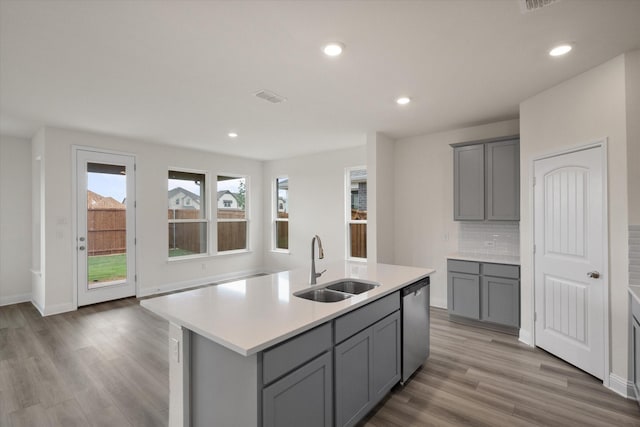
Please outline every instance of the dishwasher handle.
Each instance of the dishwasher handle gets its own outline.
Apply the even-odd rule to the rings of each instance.
[[[423,279],[406,287],[402,289],[401,296],[404,297],[415,292],[419,291],[430,284],[430,277],[427,277]]]

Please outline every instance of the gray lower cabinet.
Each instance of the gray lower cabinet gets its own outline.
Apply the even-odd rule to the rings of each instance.
[[[520,324],[520,293],[519,266],[456,260],[449,259],[448,264],[448,311],[450,315],[457,316],[477,321],[490,323],[511,328],[518,328]]]
[[[263,426],[268,427],[328,427],[332,426],[333,415],[332,400],[333,396],[332,381],[333,370],[332,365],[332,353],[329,351],[263,389]]]
[[[504,325],[518,327],[519,325],[519,303],[520,299],[519,290],[519,281],[514,279],[486,276],[482,276],[482,281],[481,296],[482,294],[481,317],[482,320]]]
[[[631,295],[631,308],[630,319],[632,336],[631,348],[632,353],[631,355],[632,369],[631,373],[633,386],[637,402],[640,406],[640,321],[640,303],[639,305]]]
[[[475,319],[480,319],[480,277],[476,275],[448,271],[448,307],[449,313],[460,316]]]
[[[400,330],[400,312],[396,311],[390,315],[335,346],[335,384],[336,426],[353,426],[359,421],[377,404],[400,379],[401,375]]]

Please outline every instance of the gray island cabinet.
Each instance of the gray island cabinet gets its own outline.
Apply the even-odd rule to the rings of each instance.
[[[435,270],[373,263],[369,264],[346,262],[327,266],[324,283],[345,278],[354,278],[381,284],[372,290],[335,303],[314,302],[296,297],[295,292],[308,287],[308,270],[296,270],[141,301],[143,306],[169,320],[170,388],[169,426],[282,427],[292,426],[319,427],[356,425],[401,380],[402,354],[401,343],[402,319],[400,290],[431,275]]]

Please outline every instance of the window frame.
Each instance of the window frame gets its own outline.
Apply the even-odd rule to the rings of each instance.
[[[278,182],[281,180],[286,179],[288,183],[290,179],[288,175],[277,175],[272,181],[272,189],[271,193],[273,198],[271,203],[272,209],[272,243],[271,248],[273,252],[284,253],[290,254],[290,241],[288,233],[287,236],[287,248],[278,248],[278,239],[277,228],[279,222],[285,222],[289,225],[289,217],[285,218],[278,218],[279,206],[279,187]],[[287,215],[289,212],[288,206],[289,198],[289,189],[287,189]]]
[[[215,249],[213,253],[216,255],[226,255],[231,254],[246,253],[251,251],[250,242],[251,244],[250,231],[250,204],[251,191],[250,176],[245,174],[233,173],[219,172],[215,174],[216,181],[215,226],[213,232],[215,235]],[[217,197],[219,177],[227,177],[237,179],[244,179],[245,187],[245,193],[244,208],[245,218],[239,218],[235,219],[231,218],[224,218],[222,219],[218,217],[218,201]],[[219,248],[218,224],[226,222],[245,222],[246,237],[245,242],[245,248],[220,251]]]
[[[174,224],[202,223],[205,225],[204,236],[206,236],[206,247],[204,252],[178,256],[169,256],[168,250],[169,244],[168,239],[167,242],[167,258],[169,262],[199,258],[210,256],[211,244],[211,216],[210,201],[207,193],[210,185],[210,177],[209,172],[201,170],[178,167],[169,167],[167,170],[167,184],[169,179],[169,174],[173,172],[204,175],[204,189],[201,189],[200,200],[200,210],[204,209],[205,211],[203,218],[193,219],[168,219],[168,225]],[[177,206],[185,206],[177,200]],[[167,240],[169,236],[167,231]]]
[[[365,165],[360,166],[354,166],[345,168],[345,180],[344,185],[345,195],[344,199],[345,207],[345,259],[349,261],[356,261],[365,262],[367,261],[367,257],[355,257],[351,255],[351,224],[367,224],[367,220],[355,220],[351,218],[352,195],[351,192],[351,171],[362,170],[368,171]],[[368,186],[368,174],[367,176],[367,188]],[[368,211],[368,199],[367,201],[367,213]],[[366,250],[368,255],[368,243]]]

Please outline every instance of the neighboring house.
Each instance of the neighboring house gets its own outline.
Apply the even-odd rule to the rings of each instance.
[[[351,208],[360,211],[367,211],[367,171],[363,169],[351,171]]]
[[[123,203],[121,203],[111,197],[106,197],[98,194],[89,190],[87,192],[87,208],[91,210],[112,209],[126,209],[126,205]]]
[[[194,193],[191,192],[181,187],[177,187],[168,191],[168,205],[169,209],[200,209],[200,197]]]
[[[236,195],[227,190],[217,191],[217,205],[218,209],[239,209],[239,202]]]

